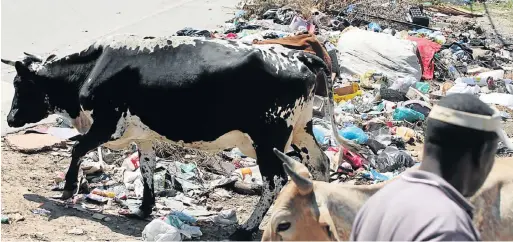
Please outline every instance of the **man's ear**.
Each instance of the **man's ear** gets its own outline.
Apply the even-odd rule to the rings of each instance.
[[[31,74],[31,72],[28,67],[24,65],[21,61],[16,61],[14,65],[18,75],[22,76],[26,76]]]

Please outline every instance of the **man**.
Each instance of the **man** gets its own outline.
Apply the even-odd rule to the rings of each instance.
[[[395,240],[410,241],[441,240],[474,241],[480,240],[480,236],[472,222],[472,215],[473,206],[464,198],[474,195],[483,184],[493,165],[499,139],[504,142],[508,148],[513,149],[513,145],[501,128],[501,117],[496,111],[471,94],[452,94],[442,99],[431,111],[427,119],[427,128],[425,140],[423,161],[418,170],[409,171],[377,192],[365,203],[356,216],[350,240],[357,241],[374,241],[378,240],[389,241]]]

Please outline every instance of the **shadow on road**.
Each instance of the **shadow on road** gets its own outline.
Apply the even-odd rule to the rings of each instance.
[[[49,221],[59,218],[59,217],[72,216],[93,221],[101,224],[107,227],[113,232],[129,236],[141,237],[143,228],[150,222],[140,220],[127,218],[120,215],[103,214],[101,215],[105,216],[104,220],[99,220],[92,217],[94,212],[85,210],[85,211],[78,210],[72,207],[66,207],[64,203],[55,200],[49,199],[46,197],[35,194],[24,194],[23,196],[26,200],[42,204],[39,208],[45,209],[51,212],[49,216]]]

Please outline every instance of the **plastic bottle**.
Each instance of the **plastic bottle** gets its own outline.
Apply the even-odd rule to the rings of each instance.
[[[448,70],[452,78],[456,79],[460,77],[461,77],[461,76],[458,70],[452,65],[450,65],[449,67],[448,65]]]

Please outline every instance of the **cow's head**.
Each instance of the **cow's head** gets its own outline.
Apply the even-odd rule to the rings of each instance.
[[[313,181],[310,173],[306,167],[301,163],[287,156],[276,149],[273,149],[277,156],[284,162],[283,166],[291,181],[285,185],[275,202],[273,212],[262,237],[262,241],[326,241],[337,240],[338,236],[335,227],[328,210],[326,198],[322,193],[316,192],[321,186],[329,185],[329,183]]]
[[[17,73],[13,81],[15,91],[10,111],[7,117],[7,122],[10,127],[23,127],[25,124],[38,122],[49,115],[49,104],[47,94],[42,86],[46,78],[38,74],[38,72],[43,66],[43,60],[37,56],[25,53],[26,57],[20,61],[14,61],[1,59],[1,62],[15,67]],[[48,58],[52,58],[55,56],[51,56]]]

